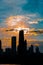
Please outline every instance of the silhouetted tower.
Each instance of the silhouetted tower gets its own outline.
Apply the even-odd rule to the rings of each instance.
[[[40,47],[36,46],[36,53],[40,53],[39,48]]]
[[[25,49],[27,52],[27,41],[25,39],[24,44]]]
[[[0,51],[1,49],[1,39],[0,41]]]
[[[14,35],[12,38],[12,53],[15,54],[16,54],[16,37]]]
[[[0,42],[0,54],[2,54],[3,50],[1,44],[2,46],[1,39]]]
[[[22,29],[19,33],[19,40],[18,51],[19,55],[25,55],[27,46],[26,39],[24,42],[24,31]]]
[[[24,42],[24,31],[22,29],[19,33],[19,45],[22,45]]]

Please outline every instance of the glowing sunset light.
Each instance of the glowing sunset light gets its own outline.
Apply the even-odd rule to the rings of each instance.
[[[2,45],[4,49],[5,47],[6,49],[6,44],[8,44],[7,47],[11,47],[11,40],[10,38],[13,36],[16,36],[17,40],[16,41],[17,46],[18,44],[19,40],[18,42],[19,36],[19,31],[22,30],[24,31],[24,39],[28,40],[27,41],[27,46],[30,46],[32,42],[33,40],[33,42],[37,41],[37,36],[39,36],[42,32],[43,34],[43,29],[39,28],[41,29],[35,29],[34,27],[30,27],[33,26],[30,24],[38,24],[38,21],[36,20],[32,20],[28,17],[26,16],[18,15],[16,16],[12,16],[8,17],[5,21],[6,27],[0,28],[0,34],[1,32],[0,36],[1,40],[3,37],[2,43],[5,43]],[[36,42],[34,45],[35,46],[39,46]],[[8,37],[10,40],[6,39]],[[5,40],[4,38],[5,36]],[[35,36],[35,40],[34,38]],[[6,41],[8,40],[8,42]],[[41,32],[41,33],[40,34],[40,32]],[[2,37],[2,35],[3,35],[3,36]]]
[[[11,47],[12,43],[12,37],[16,37],[16,46],[18,46],[19,42],[19,37],[22,37],[22,35],[19,35],[20,31],[23,31],[24,40],[25,45],[26,43],[25,42],[27,42],[27,47],[31,45],[32,44],[34,46],[39,46],[40,50],[43,51],[43,0],[37,0],[39,1],[35,0],[0,0],[0,40],[2,44],[2,48],[4,49],[7,48],[11,48],[12,46]],[[24,47],[23,51],[25,49]],[[0,46],[1,48],[1,43]]]
[[[31,29],[27,28],[18,27],[18,28],[13,29],[16,30],[19,32],[20,30],[24,30],[24,34],[26,34],[26,32],[27,32]]]
[[[29,20],[30,18],[29,17],[21,16],[11,16],[6,19],[6,24],[9,26],[13,26],[17,24],[22,21],[23,22],[27,23],[25,21]]]
[[[13,30],[14,28],[14,31],[19,32],[20,30],[24,30],[24,34],[26,34],[26,32],[30,30],[30,25],[29,27],[26,23],[28,19],[29,20],[31,18],[24,16],[20,15],[22,16],[18,15],[16,16],[11,16],[6,19],[6,24],[9,28],[11,26]]]

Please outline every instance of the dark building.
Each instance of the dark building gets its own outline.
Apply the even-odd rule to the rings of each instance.
[[[19,33],[19,45],[22,45],[24,42],[24,31],[22,29]]]
[[[28,52],[29,54],[33,54],[34,52],[34,46],[32,44],[29,48]]]
[[[39,48],[40,47],[36,46],[36,53],[39,54],[40,53]]]
[[[2,46],[1,39],[0,41],[0,53],[1,55],[3,51]]]
[[[27,52],[27,41],[25,39],[24,44],[25,49]]]
[[[6,48],[5,51],[6,55],[11,55],[11,48]]]
[[[16,37],[14,35],[12,38],[12,46],[11,44],[12,48],[12,53],[15,54],[16,54]]]
[[[25,55],[27,46],[26,39],[24,42],[24,31],[22,29],[19,33],[19,40],[18,51],[19,55]]]
[[[1,49],[1,39],[0,41],[0,51]]]

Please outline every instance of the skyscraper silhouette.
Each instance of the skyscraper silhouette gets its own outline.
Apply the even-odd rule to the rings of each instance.
[[[15,56],[16,52],[16,37],[14,35],[12,38],[12,46],[11,44],[12,48],[12,52]]]
[[[1,39],[0,41],[0,51],[1,49]]]
[[[19,33],[19,40],[18,51],[19,55],[25,55],[26,49],[26,45],[27,47],[26,43],[26,39],[24,42],[24,31],[22,29]]]
[[[0,42],[0,54],[2,54],[3,50],[1,44],[2,46],[1,39]]]
[[[24,42],[24,31],[22,29],[19,33],[19,45],[22,45]]]

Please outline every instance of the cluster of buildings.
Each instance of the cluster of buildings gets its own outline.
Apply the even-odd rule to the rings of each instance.
[[[23,56],[31,54],[35,53],[34,52],[33,49],[34,51],[33,45],[30,46],[28,50],[27,49],[27,42],[28,41],[24,40],[24,31],[22,29],[19,33],[19,44],[17,48],[17,52],[16,49],[16,37],[14,36],[12,37],[11,42],[11,48],[6,48],[4,53],[1,47],[1,39],[0,42],[0,55],[6,55],[17,56],[15,55]],[[39,54],[40,52],[38,47],[36,47],[36,53]]]

